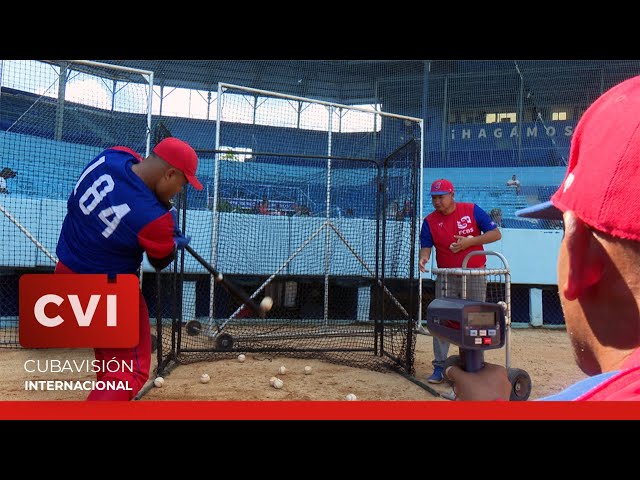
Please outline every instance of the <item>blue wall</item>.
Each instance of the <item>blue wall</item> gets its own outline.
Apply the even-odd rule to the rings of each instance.
[[[258,215],[221,213],[219,234],[218,269],[228,274],[268,275],[274,272],[290,254],[322,224],[323,218],[287,217],[266,217]],[[504,254],[510,265],[513,283],[556,284],[557,253],[562,236],[562,231],[503,229],[503,239],[486,248]],[[59,231],[66,211],[66,201],[42,200],[6,197],[0,199],[0,205],[12,212],[29,212],[28,217],[18,217],[22,224],[35,235],[49,251],[55,254]],[[0,218],[0,265],[7,267],[52,267],[53,263],[2,214]],[[374,220],[341,218],[333,220],[347,240],[371,267],[375,267],[375,224]],[[322,275],[324,271],[324,249],[325,235],[323,230],[290,265],[288,273],[294,275]],[[190,210],[187,214],[187,225],[196,225],[198,230],[186,231],[193,236],[191,245],[206,259],[211,259],[211,212]],[[366,271],[333,232],[331,231],[332,275],[367,275]],[[387,260],[408,259],[410,244],[409,224],[404,222],[389,222],[387,233]],[[261,231],[261,241],[244,242],[237,234],[237,225],[242,225],[245,231]],[[192,258],[187,256],[185,268],[188,272],[205,273],[204,269]],[[488,265],[503,268],[497,257],[489,257]],[[265,246],[277,254],[265,255]],[[401,267],[397,273],[399,277],[406,276]],[[386,275],[394,276],[390,269]],[[148,271],[153,270],[146,264]]]

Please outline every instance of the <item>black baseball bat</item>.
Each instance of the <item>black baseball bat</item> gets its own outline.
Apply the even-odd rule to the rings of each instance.
[[[266,313],[265,309],[248,296],[245,292],[235,285],[224,278],[223,274],[222,274],[215,269],[188,244],[184,248],[206,269],[213,275],[215,281],[220,284],[237,300],[245,304],[255,312],[260,318],[264,318]]]

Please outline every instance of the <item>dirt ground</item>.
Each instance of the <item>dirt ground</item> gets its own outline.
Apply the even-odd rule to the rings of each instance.
[[[379,372],[310,360],[252,354],[247,354],[245,362],[241,363],[234,359],[178,366],[167,375],[163,388],[146,388],[141,401],[181,400],[225,400],[229,401],[258,400],[344,400],[349,393],[355,394],[358,400],[402,400],[447,401],[421,384],[445,395],[452,390],[443,384],[434,386],[426,383],[425,378],[432,372],[432,336],[418,335],[416,348],[415,377],[410,379],[393,372]],[[511,367],[525,370],[532,379],[531,400],[556,392],[585,377],[575,364],[572,348],[565,330],[513,328],[511,343]],[[94,374],[90,372],[40,373],[26,371],[25,364],[26,360],[49,360],[72,361],[93,360],[92,351],[79,349],[32,350],[0,348],[0,400],[26,401],[65,400],[84,400],[88,392],[80,390],[37,391],[26,390],[25,382],[31,380],[94,380]],[[485,360],[504,365],[507,351],[503,348],[485,353]],[[270,386],[269,379],[276,375],[285,382],[281,390]],[[198,382],[202,373],[207,373],[211,380],[205,384]],[[312,366],[311,375],[304,375],[304,366]],[[285,365],[286,375],[278,375],[278,368]],[[457,349],[451,348],[450,354],[457,353]]]

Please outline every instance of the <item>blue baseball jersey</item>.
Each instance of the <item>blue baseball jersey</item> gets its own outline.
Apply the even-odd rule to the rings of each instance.
[[[141,264],[144,250],[151,258],[164,258],[171,254],[174,248],[174,222],[171,214],[139,176],[132,171],[132,166],[142,160],[136,153],[125,147],[114,147],[100,153],[83,171],[72,192],[67,204],[67,214],[64,220],[56,250],[59,260],[76,273],[106,273],[110,276],[136,272]]]

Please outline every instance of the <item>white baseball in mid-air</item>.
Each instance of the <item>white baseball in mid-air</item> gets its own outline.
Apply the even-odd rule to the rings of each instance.
[[[246,356],[243,354],[239,354],[237,358],[238,362],[242,363],[246,360]]]
[[[207,373],[203,373],[200,377],[200,382],[204,384],[208,383],[210,381],[210,377]]]
[[[264,312],[266,312],[270,311],[273,305],[273,301],[271,297],[267,296],[265,296],[260,303],[260,307],[262,308]]]
[[[283,387],[284,383],[281,379],[277,378],[276,378],[273,383],[273,387],[277,389],[281,389]]]
[[[279,374],[284,375],[286,374],[286,370],[287,370],[285,366],[281,366],[280,368],[279,366],[278,372]]]
[[[357,400],[356,394],[351,393],[347,394],[346,397],[345,397],[347,401],[353,401]]]
[[[158,377],[154,379],[154,386],[158,388],[160,388],[164,385],[164,381],[163,377]]]
[[[304,372],[306,375],[310,375],[312,373],[312,369],[311,366],[305,366],[304,368]]]

